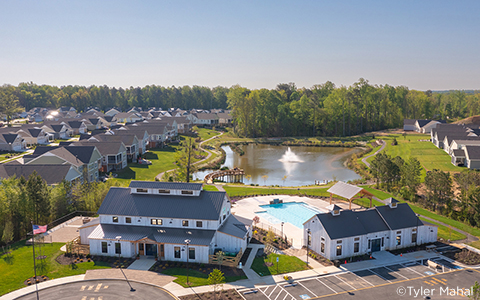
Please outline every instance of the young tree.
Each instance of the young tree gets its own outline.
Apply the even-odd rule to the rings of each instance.
[[[8,126],[10,126],[10,122],[13,116],[17,113],[22,111],[23,107],[20,106],[19,102],[18,97],[13,94],[13,89],[7,89],[2,91],[0,88],[0,112],[2,112],[6,117]]]
[[[189,182],[190,180],[190,175],[196,171],[196,168],[193,162],[196,152],[196,144],[193,138],[188,137],[180,143],[180,148],[177,152],[176,159],[180,179]]]
[[[470,289],[471,293],[472,294],[468,295],[469,298],[475,300],[480,300],[480,285],[476,280],[474,284]]]
[[[212,285],[214,290],[214,299],[216,299],[216,295],[218,291],[222,288],[224,281],[225,283],[225,278],[223,273],[218,269],[214,269],[209,275],[208,277],[208,281],[209,285]]]

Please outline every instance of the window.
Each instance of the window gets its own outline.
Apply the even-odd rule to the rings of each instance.
[[[121,254],[121,244],[119,243],[115,243],[115,253],[117,254]]]
[[[107,242],[102,242],[102,253],[108,253],[108,246]]]
[[[396,244],[397,246],[401,245],[401,236],[397,236],[396,239]]]
[[[190,248],[189,246],[189,259],[190,259],[194,260],[195,258],[195,248]]]
[[[189,226],[189,221],[187,220],[183,220],[182,222],[182,226],[187,227]]]
[[[181,258],[181,252],[180,247],[174,247],[174,258]]]
[[[201,221],[197,221],[196,223],[196,227],[203,227],[203,222]]]
[[[371,249],[371,240],[368,240],[368,249]]]
[[[342,240],[338,240],[337,243],[337,244],[341,244],[342,242]]]
[[[384,237],[382,237],[381,242],[381,247],[384,247]]]
[[[159,192],[157,193],[164,194],[170,194],[170,190],[162,189],[161,189],[157,191]]]
[[[321,253],[325,253],[325,244],[323,241],[321,244]]]
[[[323,237],[321,237],[321,241],[325,241],[325,238]]]
[[[359,251],[359,242],[355,242],[354,245],[354,253],[358,253]]]
[[[361,238],[358,237],[354,238],[354,241],[359,241],[360,239]]]
[[[342,254],[342,245],[337,245],[336,250],[336,254],[337,256],[341,256]]]
[[[138,188],[135,190],[139,193],[148,193],[148,189],[144,189]]]
[[[397,203],[393,203],[391,204],[392,208],[395,208],[397,205]]]
[[[126,217],[125,220],[126,223],[131,223],[132,222],[131,217]]]
[[[401,231],[398,231],[395,233],[400,234],[401,234]]]
[[[163,220],[161,219],[151,219],[151,225],[163,225]]]
[[[416,243],[417,241],[417,232],[413,232],[412,235],[412,243]]]
[[[181,193],[183,195],[193,195],[193,191],[188,191],[182,190]]]
[[[114,216],[113,218],[112,216],[112,220],[114,223],[118,223],[118,216]]]

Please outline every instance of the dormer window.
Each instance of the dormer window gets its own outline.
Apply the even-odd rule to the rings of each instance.
[[[334,210],[333,213],[334,215],[338,215],[340,212],[340,210]]]
[[[193,195],[193,191],[182,190],[181,193],[183,195]]]
[[[114,216],[113,218],[112,216],[112,220],[114,223],[118,223],[118,216]]]
[[[137,188],[137,190],[136,188],[137,193],[148,193],[148,189]]]
[[[187,227],[189,226],[189,221],[187,220],[183,220],[182,222],[182,226]]]
[[[397,203],[391,203],[391,207],[394,208],[397,206]]]
[[[157,191],[159,192],[157,193],[162,194],[170,194],[170,190],[165,189],[161,189]]]

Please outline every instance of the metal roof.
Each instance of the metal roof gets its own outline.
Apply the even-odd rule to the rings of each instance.
[[[416,215],[406,203],[400,203],[394,208],[390,208],[389,205],[376,207],[371,209],[360,211],[342,210],[339,215],[334,216],[329,213],[317,214],[316,217],[321,223],[327,233],[332,240],[349,237],[363,235],[370,233],[408,228],[425,225]]]
[[[252,220],[249,220],[238,216],[232,215],[231,214],[218,230],[220,232],[233,236],[243,239],[247,233],[248,231],[248,226],[252,224]]]
[[[201,183],[193,183],[173,182],[169,182],[147,181],[131,181],[129,187],[138,188],[164,189],[175,190],[190,190],[201,191],[202,189],[203,184]]]
[[[353,185],[349,184],[339,181],[333,186],[329,189],[328,188],[327,192],[343,197],[347,199],[351,199],[352,198],[361,191],[364,189]]]
[[[146,226],[118,225],[108,224],[99,224],[89,236],[88,239],[105,240],[116,240],[116,236],[121,236],[121,241],[137,241],[144,238],[149,238],[159,243],[176,244],[184,245],[186,239],[191,240],[190,245],[194,245],[209,246],[215,234],[216,230],[209,230],[189,229],[177,228]]]
[[[111,187],[98,211],[98,214],[148,217],[163,218],[167,219],[171,218],[182,219],[207,220],[218,220],[220,217],[220,211],[223,203],[226,196],[226,192],[202,191],[199,196],[193,196],[142,194],[130,193],[130,188]]]

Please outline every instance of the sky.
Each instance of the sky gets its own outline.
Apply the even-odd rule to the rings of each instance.
[[[132,1],[76,1],[0,0],[0,85],[27,82],[60,86],[67,85],[105,85],[125,88],[149,85],[173,86],[194,85],[213,87],[239,85],[252,89],[264,88],[273,89],[279,83],[294,82],[297,87],[308,87],[330,81],[339,86],[349,86],[363,77],[373,84],[403,85],[418,90],[480,89],[480,1],[403,0],[399,1],[340,1],[267,1],[230,0],[214,1],[205,0],[191,1],[172,0]]]

